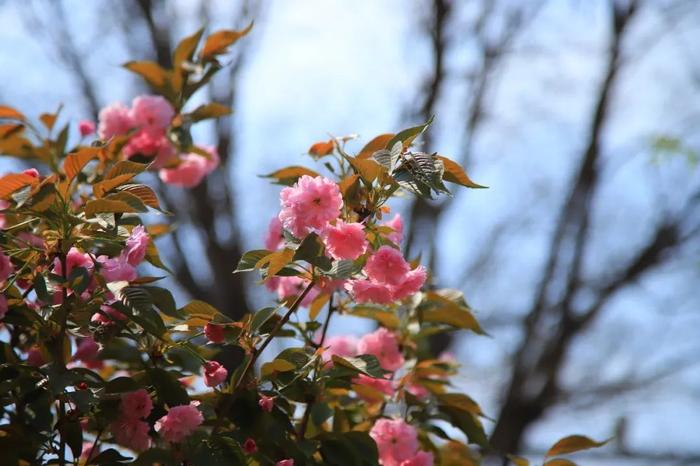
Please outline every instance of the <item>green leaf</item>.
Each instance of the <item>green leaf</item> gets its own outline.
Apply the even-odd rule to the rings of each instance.
[[[176,304],[171,292],[168,290],[163,288],[150,286],[144,286],[143,289],[148,292],[151,297],[153,303],[160,311],[169,316],[180,319],[183,319],[187,316],[177,308]]]
[[[222,318],[224,317],[220,311],[211,305],[203,301],[197,300],[193,300],[180,309],[181,313],[190,318],[199,318],[208,321],[212,320],[217,317]]]
[[[554,444],[545,455],[545,459],[554,456],[562,455],[603,446],[608,443],[610,439],[600,442],[593,440],[588,437],[581,435],[572,435],[561,439]]]
[[[159,400],[170,407],[189,404],[190,401],[186,390],[180,382],[176,374],[161,368],[147,369],[148,377],[151,385],[155,387]]]
[[[362,374],[376,378],[380,378],[384,376],[386,372],[381,367],[376,357],[372,355],[360,355],[356,357],[341,357],[336,355],[332,355],[332,359],[334,368],[345,368],[356,374]]]
[[[121,455],[118,451],[112,448],[110,448],[98,454],[94,452],[89,464],[100,465],[107,465],[115,463],[122,463],[130,460],[133,458]]]
[[[378,452],[376,444],[367,432],[350,431],[342,433],[323,433],[316,438],[321,441],[320,453],[325,464],[340,466],[376,466],[378,463]]]
[[[433,122],[434,116],[431,116],[427,122],[421,125],[415,126],[401,131],[388,141],[384,148],[390,150],[393,148],[396,142],[401,142],[404,148],[408,148],[414,140],[424,132]]]
[[[131,377],[121,376],[107,382],[105,389],[105,393],[122,393],[134,391],[143,387]]]
[[[256,331],[259,329],[278,311],[279,307],[267,307],[257,311],[253,316],[251,324],[251,330]]]
[[[62,437],[71,450],[74,458],[78,458],[81,454],[83,441],[82,429],[79,418],[73,419],[64,419],[63,424],[59,424],[59,428]]]
[[[480,335],[487,335],[480,325],[475,317],[467,306],[459,304],[435,292],[428,292],[424,301],[419,308],[419,318],[424,322],[440,323],[463,329],[468,329]]]
[[[256,264],[263,258],[269,255],[273,251],[265,250],[252,250],[243,254],[234,272],[235,273],[241,272],[252,271],[256,269]]]

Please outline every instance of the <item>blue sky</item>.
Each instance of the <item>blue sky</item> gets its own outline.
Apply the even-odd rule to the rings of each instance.
[[[456,194],[436,240],[441,244],[439,281],[462,289],[482,318],[517,318],[537,273],[551,227],[585,139],[593,92],[601,77],[607,35],[604,1],[550,1],[517,43],[488,98],[488,118],[475,143],[473,160],[466,167],[474,180],[491,186],[488,191],[463,191]],[[418,28],[420,8],[408,8],[405,1],[279,0],[266,3],[264,18],[250,37],[252,57],[242,73],[236,118],[239,158],[231,173],[236,185],[241,227],[248,247],[259,247],[268,220],[260,221],[260,211],[275,214],[278,190],[255,176],[283,166],[309,162],[303,155],[310,144],[333,135],[358,133],[363,140],[408,125],[403,116],[414,98],[429,63],[428,47]],[[633,28],[625,51],[631,62],[623,69],[621,85],[615,89],[613,116],[604,134],[605,187],[595,203],[593,243],[596,252],[584,265],[590,278],[607,273],[650,233],[654,221],[666,210],[676,210],[681,200],[700,182],[697,171],[678,158],[653,164],[650,140],[658,134],[679,135],[691,144],[698,144],[698,92],[689,70],[697,66],[697,9],[694,14],[671,20],[655,11],[643,14]],[[632,368],[644,371],[680,355],[698,351],[700,297],[695,289],[700,273],[697,249],[675,259],[662,276],[646,279],[618,297],[591,333],[576,344],[566,376],[567,384],[583,384],[592,377],[612,378]],[[647,449],[697,451],[700,426],[700,370],[693,366],[666,382],[585,411],[554,410],[531,434],[533,445],[546,446],[560,432],[584,432],[600,438],[608,437],[618,416],[630,416],[631,444]],[[64,104],[66,115],[81,119],[87,112],[68,74],[40,43],[42,35],[28,30],[13,1],[0,5],[0,42],[6,53],[0,54],[0,99],[34,113]],[[85,48],[89,72],[97,78],[103,103],[133,98],[132,78],[118,66],[132,57],[118,37],[117,26],[104,18],[97,20],[93,4],[69,0],[67,7],[78,45]],[[503,365],[518,336],[510,327],[492,328],[493,338],[465,338],[457,349],[464,366],[461,382],[493,414]],[[449,55],[447,90],[440,103],[434,130],[436,150],[449,156],[459,152],[467,91],[463,78],[470,64],[472,44],[465,41]],[[513,230],[483,274],[465,283],[458,272],[490,242],[493,227],[506,219]],[[179,26],[184,34],[197,28],[196,2],[172,2],[186,20]],[[231,26],[222,13],[211,27]],[[456,28],[451,32],[459,43],[464,33]],[[198,134],[202,139],[210,137],[205,126]],[[353,323],[358,332],[368,327]]]

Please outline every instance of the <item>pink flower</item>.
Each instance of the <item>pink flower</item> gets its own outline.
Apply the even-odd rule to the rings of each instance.
[[[242,446],[245,453],[248,454],[252,454],[258,451],[257,446],[255,441],[251,438],[247,438],[244,442]]]
[[[300,238],[312,231],[322,229],[326,223],[338,217],[343,203],[341,194],[337,184],[320,176],[313,178],[305,174],[291,187],[286,187],[281,191],[280,198],[282,209],[279,218],[284,228],[288,230],[296,237]]]
[[[38,170],[35,168],[30,168],[25,170],[24,171],[23,169],[22,174],[28,175],[35,178],[40,178],[40,174]]]
[[[134,419],[147,418],[150,414],[153,408],[153,404],[151,398],[145,389],[140,389],[129,393],[123,394],[121,400],[120,409],[121,417],[125,419]]]
[[[126,157],[130,158],[138,154],[149,157],[157,157],[159,163],[162,163],[170,157],[173,153],[172,145],[166,136],[164,130],[157,128],[147,127],[140,130],[131,136],[128,143],[124,147],[123,152]]]
[[[422,266],[418,266],[418,267],[408,272],[401,283],[393,288],[393,296],[394,300],[401,300],[418,292],[425,282],[427,277],[426,269]]]
[[[297,276],[285,276],[283,277],[279,277],[277,289],[278,296],[280,300],[300,295],[310,282]],[[305,307],[309,305],[318,294],[319,290],[315,287],[310,290],[302,301],[301,306]]]
[[[434,461],[433,454],[429,452],[423,451],[418,451],[414,457],[410,459],[406,460],[400,463],[400,466],[434,466]]]
[[[98,136],[102,139],[108,139],[114,136],[118,136],[126,134],[135,124],[129,113],[129,109],[120,102],[117,102],[102,109],[99,114]]]
[[[96,128],[96,126],[94,122],[89,120],[83,120],[78,123],[78,129],[81,136],[84,137],[94,133]]]
[[[127,262],[127,257],[122,256],[111,258],[104,256],[97,257],[97,262],[101,264],[100,273],[104,278],[106,282],[125,281],[131,281],[137,278],[137,273],[135,268]]]
[[[132,231],[129,237],[126,241],[126,247],[123,252],[129,265],[136,266],[144,260],[149,242],[150,238],[144,227],[141,225],[137,225]]]
[[[294,466],[294,460],[292,459],[283,459],[285,460],[278,461],[275,466]]]
[[[161,96],[153,95],[142,95],[133,99],[132,103],[132,107],[129,114],[134,122],[141,127],[152,127],[160,129],[165,129],[169,126],[171,121],[175,114],[174,109],[166,99]]]
[[[268,227],[268,231],[265,238],[265,248],[272,251],[276,250],[281,247],[284,243],[284,238],[282,232],[282,224],[278,217],[273,217],[270,222]]]
[[[389,246],[382,246],[373,254],[369,258],[364,268],[364,270],[370,280],[380,283],[384,283],[392,285],[399,285],[411,268],[398,250]]]
[[[348,356],[355,356],[357,349],[357,339],[353,336],[334,336],[326,339],[323,346],[327,348],[322,355],[322,359],[325,361],[331,361],[333,354],[341,357]]]
[[[98,325],[104,325],[106,326],[115,324],[118,321],[123,321],[127,319],[127,318],[124,314],[108,305],[102,305],[100,308],[101,312],[95,312],[91,318],[91,322]]]
[[[385,284],[379,283],[370,280],[360,279],[348,281],[345,286],[346,290],[352,294],[356,302],[360,304],[365,303],[388,304],[394,301],[391,287]]]
[[[194,432],[198,426],[202,424],[203,420],[203,416],[196,406],[191,404],[177,406],[170,408],[167,414],[159,419],[154,426],[155,430],[167,441],[175,443],[179,443]]]
[[[331,257],[338,260],[355,260],[367,251],[368,243],[365,234],[363,225],[359,223],[346,223],[339,219],[335,225],[327,225],[321,232],[320,236],[326,248],[326,250]]]
[[[78,361],[92,361],[96,360],[99,352],[100,348],[99,344],[91,337],[87,337],[81,339],[78,341],[76,351],[71,359]]]
[[[66,269],[65,276],[70,276],[70,275],[74,268],[79,267],[85,268],[89,273],[95,267],[89,254],[84,253],[73,246],[66,255]],[[63,275],[62,266],[61,262],[57,257],[54,261],[54,273],[58,275]]]
[[[0,282],[3,282],[7,280],[12,272],[14,271],[14,267],[9,257],[0,249]]]
[[[151,441],[148,434],[149,430],[149,426],[147,422],[132,418],[124,418],[122,417],[110,425],[110,429],[116,442],[121,445],[136,451],[144,451],[150,447]]]
[[[45,244],[44,239],[34,234],[27,231],[22,231],[17,234],[17,239],[21,241],[24,245],[28,245],[40,249],[45,249]]]
[[[377,444],[380,462],[384,466],[399,466],[403,461],[411,459],[415,454],[418,449],[417,429],[400,419],[379,419],[371,429],[369,434]]]
[[[226,369],[219,362],[213,361],[209,361],[204,364],[204,376],[205,384],[210,387],[214,387],[220,384],[226,380],[228,373]]]
[[[400,368],[404,363],[404,359],[399,349],[399,346],[395,335],[384,327],[381,327],[374,332],[363,336],[358,343],[357,349],[359,354],[367,354],[374,355],[377,359],[382,368],[388,371],[394,371]]]
[[[397,212],[392,219],[383,223],[382,225],[392,228],[394,231],[390,233],[384,235],[387,239],[397,245],[400,245],[403,237],[403,221],[400,215]]]
[[[205,325],[204,329],[204,333],[206,337],[210,342],[215,343],[223,343],[225,338],[224,327],[221,325],[214,324],[210,322]]]
[[[274,404],[274,398],[269,396],[261,395],[260,400],[259,398],[258,404],[263,411],[268,412],[268,413],[272,411]]]
[[[0,320],[2,320],[5,316],[8,310],[8,305],[7,300],[4,294],[0,294]]]
[[[360,385],[368,386],[387,396],[393,396],[395,389],[393,381],[389,379],[375,378],[367,376],[363,374],[360,374],[352,380],[354,383]],[[366,398],[362,393],[358,393],[358,396],[366,401],[374,401],[371,399]]]
[[[46,362],[41,352],[36,345],[28,350],[27,354],[27,358],[26,360],[27,364],[34,367],[38,367],[42,366]]]
[[[206,148],[212,158],[208,159],[196,153],[192,153],[181,155],[179,164],[171,168],[164,168],[159,171],[159,177],[165,183],[179,186],[189,188],[196,186],[201,183],[205,176],[218,167],[219,162],[219,158],[218,154],[214,148]]]

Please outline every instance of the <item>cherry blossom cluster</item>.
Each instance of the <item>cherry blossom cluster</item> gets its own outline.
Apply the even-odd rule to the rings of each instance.
[[[159,178],[165,183],[189,188],[199,185],[205,177],[218,167],[220,160],[216,149],[212,147],[205,147],[208,156],[198,153],[179,153],[167,136],[167,132],[175,115],[175,111],[169,102],[161,96],[144,95],[134,98],[130,108],[119,102],[114,103],[102,109],[99,114],[98,134],[101,139],[106,140],[114,137],[129,136],[128,141],[123,149],[123,154],[128,158],[139,156],[151,159],[153,168],[159,169]],[[83,122],[84,127],[79,128],[81,132],[90,130],[90,126],[84,126],[89,122]]]
[[[265,247],[270,250],[276,250],[284,245],[284,229],[300,240],[311,232],[318,234],[324,245],[326,254],[334,260],[355,260],[368,253],[362,276],[349,280],[334,280],[330,289],[344,288],[351,294],[357,303],[389,304],[404,299],[420,290],[428,275],[423,265],[412,268],[398,249],[386,244],[373,251],[367,237],[367,225],[360,222],[348,222],[340,218],[343,207],[343,199],[338,185],[327,178],[304,175],[292,186],[282,189],[280,196],[281,210],[278,216],[271,220],[265,240]],[[271,289],[277,292],[280,299],[296,295],[308,284],[308,280],[298,277],[275,277],[266,284]],[[397,246],[402,241],[403,227],[401,218],[398,214],[384,225],[392,231],[384,235],[386,240]],[[307,295],[302,305],[308,305],[323,287],[330,284],[325,282]]]

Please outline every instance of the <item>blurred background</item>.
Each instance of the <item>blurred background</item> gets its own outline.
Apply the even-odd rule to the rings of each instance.
[[[355,149],[376,135],[423,122],[435,113],[435,123],[424,139],[425,151],[437,151],[462,163],[475,181],[490,186],[488,190],[458,190],[453,198],[428,203],[407,198],[392,206],[408,221],[407,251],[434,267],[437,283],[462,290],[491,337],[462,336],[433,342],[436,353],[450,350],[463,365],[458,383],[481,404],[494,421],[485,421],[495,447],[537,458],[560,436],[579,432],[599,439],[616,436],[609,446],[588,455],[583,464],[700,465],[700,170],[697,166],[700,135],[700,2],[693,0],[211,0],[43,0],[0,0],[0,101],[34,116],[64,104],[64,119],[94,119],[102,106],[117,100],[127,102],[147,89],[120,65],[131,59],[153,59],[167,66],[172,45],[204,24],[211,30],[243,26],[255,18],[254,32],[236,45],[228,67],[198,100],[211,99],[233,106],[235,114],[216,125],[199,125],[195,140],[217,144],[225,166],[192,191],[161,188],[161,194],[179,222],[176,234],[158,244],[176,276],[172,283],[181,302],[192,297],[204,299],[236,317],[273,299],[249,277],[230,274],[243,250],[261,247],[269,219],[277,212],[279,188],[256,176],[286,165],[311,163],[303,154],[316,141],[354,133],[361,135]],[[371,322],[336,320],[331,331],[371,331]],[[1,170],[11,170],[13,163],[3,159]]]

